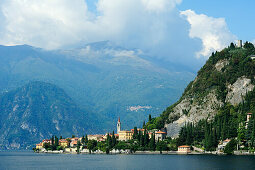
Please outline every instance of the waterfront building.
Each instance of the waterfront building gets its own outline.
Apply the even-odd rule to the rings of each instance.
[[[59,141],[59,145],[63,147],[64,148],[68,147],[69,143],[68,140],[64,139],[60,139]]]
[[[119,140],[124,141],[130,140],[133,139],[133,132],[131,131],[125,130],[123,131],[119,131],[119,135],[118,133],[119,137]]]
[[[178,153],[181,154],[186,154],[191,152],[191,147],[186,145],[181,145],[183,146],[179,146],[178,149]]]
[[[39,150],[43,148],[43,143],[38,143],[40,144],[36,144],[36,149],[40,149]]]
[[[227,140],[221,141],[220,142],[218,145],[217,149],[216,150],[220,152],[223,152],[225,147],[230,141],[230,139],[225,139]]]

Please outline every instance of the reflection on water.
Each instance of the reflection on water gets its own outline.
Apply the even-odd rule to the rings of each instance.
[[[39,154],[31,152],[24,151],[22,152],[0,152],[0,169],[58,169],[197,169],[244,169],[246,170],[251,169],[255,169],[255,156],[225,156],[203,155],[88,155],[78,154],[80,155],[72,154]]]

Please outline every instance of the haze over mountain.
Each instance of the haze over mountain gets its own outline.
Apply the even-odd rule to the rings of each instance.
[[[49,51],[25,45],[19,46],[0,46],[0,90],[2,93],[14,90],[23,86],[32,81],[46,82],[57,86],[65,91],[78,108],[86,112],[87,115],[85,120],[95,125],[91,127],[81,125],[86,129],[91,129],[91,133],[103,133],[114,130],[117,118],[120,116],[123,123],[123,129],[141,125],[143,120],[147,119],[148,114],[158,115],[170,104],[175,102],[182,93],[184,88],[195,75],[192,69],[173,63],[166,62],[151,57],[145,54],[140,49],[128,49],[116,46],[107,41],[85,45],[80,48],[73,49]],[[49,134],[54,132],[49,127]],[[69,124],[76,124],[70,120]]]
[[[79,109],[70,97],[60,88],[54,85],[47,83],[36,81],[37,82],[32,82],[9,92],[6,92],[0,95],[0,128],[1,132],[0,139],[0,149],[7,149],[13,148],[18,149],[24,149],[43,139],[48,138],[53,135],[63,136],[80,135],[83,133],[97,133],[98,128],[96,123],[91,123],[96,121],[95,115],[90,114],[86,111]]]

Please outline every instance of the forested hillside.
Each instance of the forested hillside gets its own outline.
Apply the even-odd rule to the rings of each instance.
[[[252,57],[255,53],[255,49],[253,44],[246,42],[242,48],[237,48],[232,42],[229,47],[222,50],[222,51],[213,53],[204,66],[200,69],[196,78],[188,85],[179,101],[165,110],[160,117],[154,118],[145,125],[148,129],[165,127],[169,136],[175,137],[179,136],[178,140],[178,144],[195,144],[204,146],[208,150],[214,150],[220,140],[223,140],[229,138],[237,138],[239,142],[246,141],[246,146],[254,146],[255,132],[255,123],[254,119],[255,109],[255,91],[254,87],[255,67],[255,61]],[[253,113],[249,122],[246,122],[247,113]],[[247,130],[245,127],[247,125]]]

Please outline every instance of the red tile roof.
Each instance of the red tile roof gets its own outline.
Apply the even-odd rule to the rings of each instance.
[[[179,148],[190,148],[190,146],[184,145],[180,146],[177,147]]]
[[[166,134],[166,132],[161,131],[157,131],[159,132],[156,132],[156,134]]]

